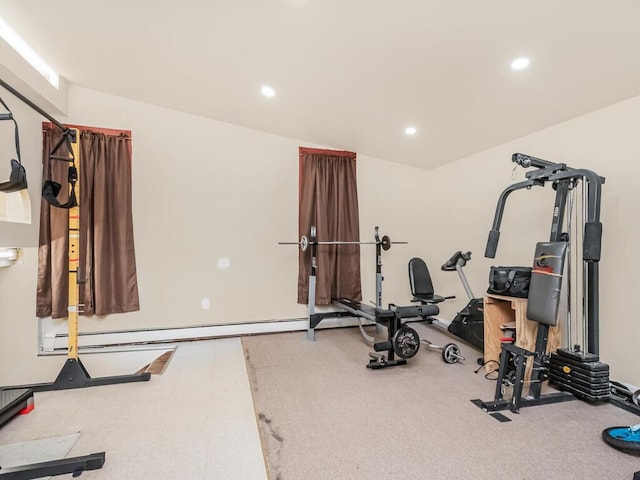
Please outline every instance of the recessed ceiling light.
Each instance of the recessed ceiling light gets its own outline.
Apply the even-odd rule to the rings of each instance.
[[[520,70],[524,69],[528,67],[530,63],[529,59],[522,57],[524,58],[519,58],[512,61],[511,64],[511,68],[514,70]]]
[[[266,97],[274,97],[275,95],[275,91],[272,87],[265,85],[263,87],[262,85],[261,91],[262,95]]]
[[[405,134],[408,135],[415,135],[417,131],[418,130],[414,127],[410,126],[410,127],[405,128]]]

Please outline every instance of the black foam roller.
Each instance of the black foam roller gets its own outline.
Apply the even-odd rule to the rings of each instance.
[[[377,352],[384,351],[388,351],[392,350],[392,347],[391,342],[386,341],[388,342],[383,342],[375,343],[374,346],[374,350]]]

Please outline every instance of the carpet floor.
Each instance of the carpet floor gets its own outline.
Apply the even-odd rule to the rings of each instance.
[[[640,458],[612,449],[601,440],[601,432],[606,427],[639,423],[637,416],[608,404],[591,404],[576,400],[558,404],[525,408],[518,414],[503,412],[511,421],[500,422],[471,403],[470,399],[492,400],[496,381],[485,378],[484,369],[475,374],[480,351],[432,326],[412,324],[422,337],[440,345],[453,341],[459,345],[467,361],[455,364],[445,364],[439,352],[423,348],[405,366],[376,370],[365,368],[371,348],[363,339],[357,328],[317,330],[315,342],[308,342],[302,332],[243,337],[243,346],[270,480],[329,479],[437,479],[492,480],[499,478],[526,480],[553,479],[632,480],[634,472],[640,470]]]

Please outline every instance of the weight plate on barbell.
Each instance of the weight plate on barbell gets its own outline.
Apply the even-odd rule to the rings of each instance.
[[[382,249],[386,251],[390,249],[392,244],[389,236],[385,235],[382,237],[381,244]]]
[[[308,239],[307,237],[303,235],[301,238],[300,245],[300,247],[302,251],[306,251],[307,248],[309,244]]]
[[[420,346],[420,340],[417,332],[413,328],[406,326],[399,328],[393,337],[392,344],[394,352],[402,359],[410,359],[416,355]]]

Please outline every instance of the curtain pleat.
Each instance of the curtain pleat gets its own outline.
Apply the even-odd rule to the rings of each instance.
[[[58,318],[67,317],[68,293],[68,210],[52,207],[41,197],[41,207],[39,241],[36,315],[40,317],[51,316]],[[43,130],[43,179],[50,179],[63,185],[67,185],[68,163],[59,161],[49,162],[49,154],[62,136],[60,129],[45,128]],[[63,187],[57,199],[62,203],[66,203],[68,199],[68,190]],[[57,152],[60,156],[68,155],[68,151],[64,145]]]
[[[122,135],[110,135],[81,128],[79,141],[80,161],[80,246],[79,277],[86,282],[80,285],[80,303],[84,304],[82,315],[105,315],[139,310],[139,302],[133,233],[131,169],[131,154],[127,139]],[[68,244],[68,210],[52,207],[43,198],[41,213],[37,300],[37,316],[67,317],[68,297],[68,268],[67,264]],[[43,136],[43,178],[52,178],[65,186],[68,165],[63,162],[49,162],[48,156],[60,135],[59,129],[44,126]],[[50,163],[54,173],[54,177],[48,177]]]
[[[359,241],[359,223],[355,153],[347,152],[319,151],[300,147],[300,169],[299,234],[309,237],[311,225],[317,226],[317,241]],[[316,305],[329,305],[334,298],[347,298],[354,301],[361,301],[360,245],[319,245],[317,253]],[[298,303],[308,304],[308,279],[311,267],[310,248],[299,254]]]

